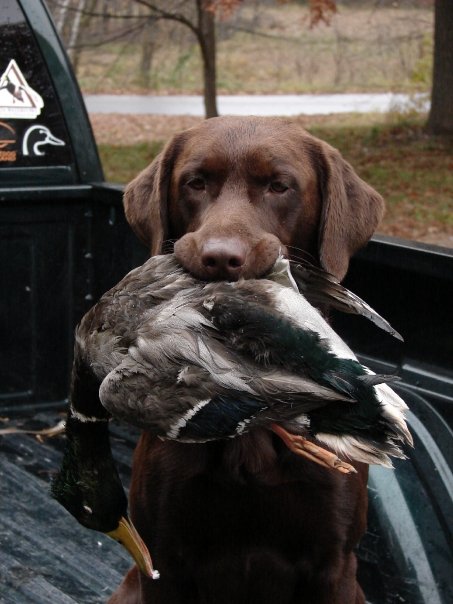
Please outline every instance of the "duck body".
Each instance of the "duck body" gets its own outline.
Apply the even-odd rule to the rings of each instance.
[[[76,335],[76,354],[93,372],[100,385],[99,396],[102,407],[112,416],[153,432],[162,438],[194,443],[236,436],[257,427],[268,427],[276,423],[296,432],[316,437],[340,453],[358,461],[389,465],[388,455],[402,456],[399,443],[409,439],[403,417],[404,403],[385,382],[360,364],[354,354],[303,295],[296,291],[289,272],[284,286],[284,267],[280,266],[266,279],[206,283],[196,280],[180,268],[172,255],[153,258],[127,275],[119,285],[108,292],[81,322]]]

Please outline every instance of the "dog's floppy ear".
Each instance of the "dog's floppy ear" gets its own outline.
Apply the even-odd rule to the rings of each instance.
[[[322,203],[321,219],[319,230],[319,257],[322,267],[341,280],[346,274],[351,256],[359,249],[365,245],[374,232],[384,212],[384,202],[381,196],[358,176],[349,163],[345,161],[338,151],[326,143],[321,142],[321,168],[320,172]]]
[[[181,144],[181,135],[176,135],[150,165],[143,170],[138,176],[127,185],[123,200],[126,218],[135,233],[150,250],[152,256],[162,252],[162,245],[167,236],[167,207],[170,181],[175,159]]]

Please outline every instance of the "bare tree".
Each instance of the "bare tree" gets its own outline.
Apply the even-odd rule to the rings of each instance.
[[[76,63],[75,59],[77,55],[75,50],[79,36],[81,22],[86,3],[86,0],[79,0],[78,3],[77,9],[72,23],[70,35],[68,42],[68,54],[72,62]]]
[[[434,5],[434,54],[431,99],[431,107],[427,124],[428,130],[434,134],[453,134],[453,103],[451,94],[453,89],[453,46],[452,42],[453,22],[453,0],[435,0]],[[336,7],[336,0],[310,0],[312,12],[312,21],[315,25],[319,20],[325,20],[325,16],[335,11]]]
[[[140,79],[142,84],[148,88],[150,84],[150,77],[153,57],[156,46],[155,33],[158,26],[155,19],[151,18],[148,18],[143,28],[142,33],[141,55],[140,66]]]
[[[196,0],[197,4],[197,16],[198,26],[196,32],[197,38],[201,53],[203,64],[204,97],[205,111],[206,117],[213,117],[218,115],[217,102],[217,83],[216,60],[216,44],[215,21],[215,15],[214,11],[208,9],[206,0]]]
[[[135,2],[148,8],[150,15],[157,19],[164,19],[173,21],[188,28],[195,37],[200,50],[203,67],[203,84],[205,112],[206,118],[218,116],[217,101],[216,58],[216,36],[215,27],[216,11],[222,7],[222,0],[215,2],[208,0],[184,0],[175,4],[175,9],[172,2],[154,2],[147,0],[135,0]]]
[[[188,29],[193,35],[199,48],[203,67],[203,92],[206,118],[217,116],[216,45],[216,14],[228,16],[242,0],[134,0],[130,1],[114,0],[107,2],[103,0],[51,0],[51,4],[54,9],[58,31],[65,40],[68,53],[76,70],[79,52],[85,43],[81,38],[83,23],[87,24],[92,17],[102,18],[104,22],[110,19],[125,23],[134,21],[136,25],[125,25],[108,37],[109,41],[141,32],[142,52],[140,71],[143,82],[148,78],[154,50],[154,34],[159,20],[171,21]],[[143,8],[139,11],[134,10],[134,6]],[[91,39],[90,46],[94,43]]]
[[[427,126],[428,130],[435,134],[453,134],[453,104],[451,100],[453,93],[453,45],[452,41],[453,23],[453,0],[435,0],[434,6],[435,14],[434,47],[433,76],[432,81],[431,106]],[[328,15],[336,11],[336,0],[309,0],[312,13],[312,25],[322,20],[328,21]]]
[[[216,39],[216,15],[221,14],[227,19],[243,0],[184,0],[177,5],[178,9],[172,11],[170,2],[153,2],[149,0],[134,0],[140,4],[145,5],[156,18],[173,20],[189,28],[196,38],[200,50],[203,67],[203,83],[205,114],[207,118],[218,116],[217,101]],[[329,21],[330,17],[336,10],[335,0],[309,0],[311,13],[311,24],[314,25],[320,21]],[[189,16],[181,11],[183,5],[195,3],[196,10],[194,15]]]
[[[70,0],[62,0],[61,4],[58,8],[58,12],[56,20],[56,24],[57,30],[61,36],[64,29],[65,23],[66,18],[69,4],[70,4]]]

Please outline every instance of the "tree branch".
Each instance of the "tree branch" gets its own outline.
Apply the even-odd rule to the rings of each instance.
[[[164,10],[152,3],[147,0],[134,0],[135,3],[145,6],[152,11],[158,14],[160,18],[174,21],[182,24],[189,28],[198,38],[199,35],[199,31],[197,27],[184,15],[180,13],[174,13]]]

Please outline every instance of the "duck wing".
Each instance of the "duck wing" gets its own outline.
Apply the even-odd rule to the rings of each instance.
[[[304,415],[304,423],[309,416],[310,431],[313,435],[330,434],[329,444],[344,455],[346,448],[354,459],[365,460],[363,450],[368,448],[366,462],[389,464],[387,455],[402,456],[400,445],[405,442],[412,445],[412,440],[404,419],[405,402],[386,384],[392,377],[375,375],[358,361],[354,354],[302,295],[275,283],[266,287],[265,281],[261,280],[254,283],[247,281],[235,287],[234,295],[213,297],[208,308],[219,334],[245,355],[250,355],[258,362],[285,368],[295,375],[303,375],[351,400],[357,404],[339,404],[331,400]],[[251,297],[252,291],[259,292],[254,301]],[[352,442],[354,446],[346,446],[345,441]]]
[[[132,270],[115,286],[103,295],[96,305],[87,312],[77,327],[75,335],[75,359],[83,359],[84,363],[90,367],[100,382],[109,372],[121,362],[130,346],[134,345],[140,327],[156,309],[163,307],[180,291],[201,284],[180,267],[173,255],[154,256],[142,265]]]
[[[352,400],[302,375],[298,376],[280,367],[263,367],[247,356],[237,352],[223,341],[210,321],[190,304],[195,300],[191,293],[185,292],[179,298],[152,315],[139,331],[136,345],[130,348],[121,363],[105,377],[99,390],[100,400],[107,411],[117,418],[152,431],[161,437],[202,442],[219,438],[232,437],[251,427],[296,417],[329,401]]]

